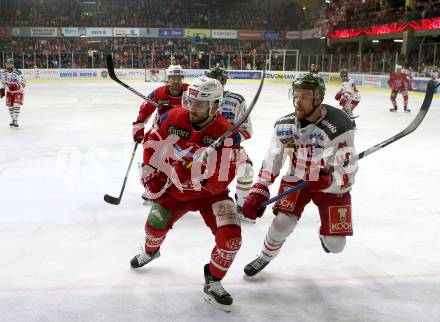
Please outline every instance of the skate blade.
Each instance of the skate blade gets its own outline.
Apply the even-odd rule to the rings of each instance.
[[[224,305],[217,302],[211,295],[204,293],[204,300],[208,303],[212,305],[218,309],[227,313],[230,313],[231,311],[231,305]]]

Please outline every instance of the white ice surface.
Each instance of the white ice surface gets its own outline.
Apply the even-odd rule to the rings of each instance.
[[[202,300],[203,266],[208,260],[215,240],[197,213],[190,213],[174,226],[161,249],[162,256],[143,269],[136,271],[129,269],[129,260],[136,254],[144,236],[143,226],[149,209],[142,205],[136,165],[132,169],[123,200],[118,207],[103,202],[103,194],[118,195],[133,146],[131,139],[131,123],[137,114],[141,100],[115,82],[102,83],[29,83],[18,129],[10,129],[7,109],[2,106],[0,117],[0,321],[440,321],[440,187],[439,147],[440,101],[435,100],[426,118],[416,132],[362,160],[353,192],[354,236],[349,238],[344,253],[333,255],[324,253],[317,238],[318,218],[316,207],[312,204],[307,207],[298,227],[285,244],[280,255],[256,279],[243,279],[243,267],[258,254],[266,231],[273,217],[270,208],[256,225],[243,224],[243,246],[222,284],[234,297],[233,312],[224,314]],[[411,114],[389,112],[389,94],[363,91],[361,104],[356,110],[358,128],[356,142],[359,152],[397,133],[412,120],[422,102],[422,96],[410,96]],[[253,113],[254,137],[244,144],[258,169],[268,144],[274,120],[293,111],[287,96],[288,85],[266,84]],[[250,103],[258,84],[230,83],[229,88],[244,95]],[[147,94],[156,85],[138,82],[131,85]],[[332,104],[336,89],[329,89],[326,102]],[[137,161],[142,158],[138,150]]]

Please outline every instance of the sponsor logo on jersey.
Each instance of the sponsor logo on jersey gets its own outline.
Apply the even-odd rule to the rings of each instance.
[[[180,138],[187,139],[190,137],[190,130],[183,128],[178,127],[173,125],[170,125],[168,128],[168,133],[169,135],[173,134],[179,136]]]
[[[229,100],[225,99],[227,100],[224,100],[222,105],[229,105],[234,107],[236,104],[234,101]]]
[[[231,111],[222,111],[221,114],[225,119],[229,120],[233,120],[235,116],[235,114]]]
[[[168,105],[170,104],[170,100],[166,99],[160,99],[156,102],[160,105]]]
[[[320,132],[315,131],[311,133],[309,137],[310,140],[318,140],[323,141],[324,139],[324,138],[321,132]]]
[[[325,126],[327,127],[330,132],[335,133],[337,132],[337,130],[336,126],[331,123],[327,120],[322,120],[321,123]]]
[[[338,150],[341,149],[343,149],[347,147],[348,146],[346,141],[338,143]]]
[[[330,225],[329,229],[330,233],[344,233],[351,234],[352,232],[351,209],[351,205],[345,206],[333,206],[329,207],[329,225]]]
[[[226,240],[226,245],[228,249],[233,250],[239,250],[241,245],[241,238],[233,238],[235,239],[231,239],[227,241]]]
[[[206,134],[202,137],[201,141],[202,145],[209,145],[213,143],[217,138],[211,136],[207,134]]]

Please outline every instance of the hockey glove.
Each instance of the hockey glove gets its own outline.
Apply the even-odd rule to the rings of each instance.
[[[153,170],[153,167],[152,170],[149,174],[145,175],[141,178],[141,182],[142,184],[148,192],[152,194],[156,194],[160,192],[166,184],[168,180],[168,177],[162,172],[158,170]]]
[[[308,186],[309,190],[313,192],[316,192],[324,190],[330,187],[333,181],[333,178],[332,173],[329,172],[327,168],[323,166],[319,166],[319,174],[317,175],[308,174],[306,175],[306,179]]]
[[[132,133],[134,142],[141,143],[143,143],[142,142],[144,138],[144,123],[140,121],[135,121],[137,122],[133,122],[133,128]]]
[[[206,184],[206,163],[203,161],[197,161],[197,168],[194,172],[192,168],[194,166],[191,160],[184,158],[182,161],[175,161],[172,165],[179,179],[180,183],[180,187],[178,186],[179,190],[191,190],[200,191],[201,187]]]
[[[4,88],[0,88],[0,98],[3,98],[5,95],[5,89]]]
[[[20,90],[20,84],[16,83],[8,83],[7,85],[9,90],[11,91],[15,91]]]
[[[342,92],[340,91],[338,92],[337,93],[335,97],[335,100],[339,101],[342,95]]]
[[[265,185],[259,183],[255,183],[252,187],[248,196],[245,200],[243,204],[243,216],[250,220],[254,220],[258,217],[261,217],[264,213],[266,207],[260,207],[261,204],[266,201],[270,198],[270,193],[268,189]]]

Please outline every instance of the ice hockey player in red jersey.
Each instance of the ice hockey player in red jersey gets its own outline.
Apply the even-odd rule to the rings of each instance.
[[[391,73],[389,78],[387,82],[392,91],[390,98],[393,105],[393,108],[390,109],[391,112],[397,112],[397,107],[396,98],[398,93],[402,94],[404,102],[404,112],[410,112],[410,109],[408,107],[408,90],[412,90],[411,82],[407,74],[402,72],[401,66],[397,66],[396,71]]]
[[[145,227],[146,237],[140,253],[133,258],[130,263],[132,268],[139,268],[159,257],[162,244],[168,232],[181,217],[191,211],[199,211],[205,222],[215,236],[215,245],[211,253],[210,262],[204,266],[205,283],[204,290],[206,301],[225,311],[229,311],[233,300],[231,296],[221,285],[221,280],[226,274],[241,246],[241,235],[240,220],[233,201],[230,197],[227,187],[234,178],[236,169],[235,161],[240,150],[240,136],[238,132],[234,132],[226,139],[221,147],[202,158],[203,151],[214,141],[233,126],[218,112],[223,96],[223,87],[219,81],[206,77],[198,77],[184,95],[184,108],[174,108],[162,115],[144,141],[144,163],[150,166],[149,172],[145,171],[142,181],[153,202]]]
[[[167,84],[152,91],[147,97],[152,101],[146,101],[141,104],[136,121],[133,124],[133,131],[132,129],[133,140],[138,143],[142,143],[146,135],[144,131],[145,125],[155,111],[157,110],[155,118],[153,123],[157,121],[160,117],[162,115],[171,109],[177,107],[181,107],[182,95],[188,88],[188,84],[183,82],[184,74],[183,68],[179,65],[171,65],[166,69]],[[139,163],[139,172],[142,174],[145,163]],[[142,198],[148,202],[148,199],[143,193]]]
[[[270,198],[269,187],[279,175],[285,161],[289,160],[288,172],[282,177],[279,189],[279,194],[304,181],[308,182],[306,186],[289,194],[276,202],[273,207],[275,216],[267,232],[260,255],[256,259],[244,267],[245,275],[253,276],[263,269],[273,259],[277,256],[285,240],[293,231],[301,217],[305,206],[312,201],[317,206],[320,218],[319,238],[324,251],[328,253],[340,253],[346,244],[346,236],[352,236],[351,203],[350,191],[354,183],[357,166],[355,162],[344,168],[336,167],[334,173],[328,170],[335,166],[340,165],[351,155],[355,154],[353,125],[349,117],[341,110],[322,103],[325,93],[325,84],[321,77],[310,73],[296,77],[292,83],[295,112],[281,118],[276,122],[270,146],[266,153],[258,178],[244,204],[243,211],[244,216],[254,219],[263,215],[266,207],[260,208],[261,204]]]
[[[24,93],[24,88],[26,83],[22,74],[20,71],[14,68],[14,62],[12,58],[8,58],[6,61],[6,70],[1,73],[0,78],[1,82],[0,93],[0,98],[3,98],[6,94],[6,106],[8,107],[11,119],[9,126],[12,127],[19,127],[18,122],[21,107],[23,103]]]
[[[243,203],[249,193],[253,179],[253,174],[252,162],[246,154],[240,156],[237,172],[237,179],[235,199],[237,204],[237,208],[242,220],[247,220],[242,215],[242,211]],[[224,91],[222,103],[220,107],[219,113],[232,124],[235,124],[247,111],[246,101],[242,95],[229,91]],[[207,72],[207,76],[219,80],[225,87],[228,77],[227,71],[221,67],[214,67]],[[238,129],[242,142],[252,137],[252,125],[250,117],[246,117],[248,118],[242,123]],[[240,151],[244,152],[244,148]]]
[[[347,69],[344,68],[340,70],[340,74],[342,85],[341,89],[336,94],[335,98],[339,103],[343,110],[349,117],[353,122],[354,126],[357,127],[353,118],[353,111],[355,107],[359,104],[361,97],[358,89],[354,81],[349,78]]]
[[[167,84],[156,89],[149,94],[148,97],[152,102],[148,101],[143,102],[141,106],[136,120],[133,124],[133,138],[135,142],[141,143],[143,140],[145,135],[144,130],[145,123],[149,120],[152,114],[157,110],[156,120],[164,113],[172,108],[181,106],[181,101],[182,95],[186,90],[189,84],[183,83],[184,73],[183,68],[179,65],[170,65],[166,71]]]

